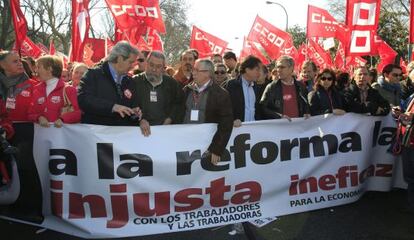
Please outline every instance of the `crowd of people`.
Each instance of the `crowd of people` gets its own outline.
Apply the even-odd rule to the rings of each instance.
[[[196,49],[188,49],[181,54],[179,65],[176,69],[166,65],[168,61],[163,53],[155,51],[141,52],[123,40],[114,46],[107,57],[91,69],[83,63],[72,63],[64,67],[61,59],[55,56],[46,55],[34,60],[27,57],[22,59],[16,52],[0,51],[0,124],[4,128],[7,139],[13,137],[13,122],[33,122],[47,128],[52,124],[59,129],[64,124],[81,123],[117,126],[139,126],[141,133],[147,137],[151,137],[151,127],[155,125],[217,123],[217,129],[205,154],[214,165],[219,162],[234,127],[240,127],[246,122],[270,119],[285,119],[291,122],[293,118],[308,118],[312,116],[330,113],[336,115],[342,115],[348,112],[377,116],[385,116],[391,112],[401,125],[402,134],[406,136],[401,152],[404,166],[404,178],[408,184],[409,210],[414,213],[414,135],[411,130],[414,112],[414,62],[410,63],[406,70],[395,64],[388,64],[379,75],[375,69],[364,66],[357,66],[351,73],[337,71],[333,69],[319,69],[316,64],[308,60],[302,65],[299,73],[295,73],[295,60],[288,56],[282,56],[274,62],[273,66],[263,64],[255,55],[239,60],[233,52],[226,52],[223,56],[215,53],[211,58],[199,59]]]

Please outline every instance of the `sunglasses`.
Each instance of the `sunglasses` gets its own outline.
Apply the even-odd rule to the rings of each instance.
[[[221,75],[226,74],[226,71],[215,71],[215,74],[220,74]]]
[[[331,77],[321,77],[320,80],[325,81],[326,80],[331,81],[334,79]]]
[[[143,58],[138,58],[137,61],[142,63],[143,62],[146,60]]]

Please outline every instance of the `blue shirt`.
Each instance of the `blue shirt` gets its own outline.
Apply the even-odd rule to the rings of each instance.
[[[251,121],[255,121],[255,106],[256,98],[255,93],[253,87],[254,83],[246,80],[242,77],[242,85],[244,98],[245,106],[245,112],[244,122]]]
[[[115,82],[116,83],[121,84],[122,82],[122,78],[126,75],[120,75],[119,77],[116,71],[111,64],[111,63],[108,64],[110,72]]]

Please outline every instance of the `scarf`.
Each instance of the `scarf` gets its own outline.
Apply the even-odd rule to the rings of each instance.
[[[398,92],[397,93],[399,96],[401,92],[401,88],[399,83],[390,83],[386,81],[385,81],[384,77],[379,77],[378,80],[378,84],[384,89],[388,91],[394,92]]]
[[[4,99],[5,99],[10,96],[13,97],[17,95],[22,91],[28,87],[26,87],[16,88],[17,85],[24,82],[29,79],[29,78],[26,73],[23,73],[19,75],[15,76],[8,77],[4,75],[4,74],[0,72],[0,96]]]

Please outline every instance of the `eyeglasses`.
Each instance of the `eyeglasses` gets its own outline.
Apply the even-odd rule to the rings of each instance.
[[[334,79],[331,77],[321,77],[320,80],[325,81],[326,80],[331,81]]]
[[[215,74],[219,75],[220,74],[221,75],[226,74],[226,71],[215,71]]]
[[[141,62],[145,62],[145,59],[143,58],[138,58],[137,61],[143,63]]]
[[[400,74],[392,73],[394,74],[390,74],[394,77],[402,77],[403,75],[404,74]]]

